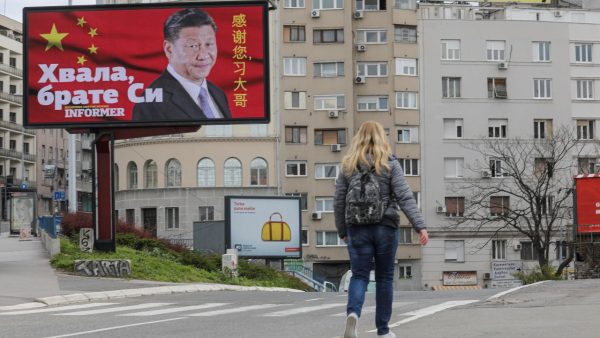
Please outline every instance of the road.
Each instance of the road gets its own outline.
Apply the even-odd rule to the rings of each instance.
[[[199,292],[193,293],[151,296],[12,311],[0,311],[0,337],[9,337],[192,337],[221,338],[232,337],[257,338],[275,338],[338,337],[343,333],[346,294],[327,293],[245,292]],[[395,292],[394,311],[391,323],[399,337],[565,337],[598,337],[600,322],[594,318],[600,306],[600,281],[564,281],[544,283],[523,288],[497,298],[490,298],[504,290],[487,290],[442,292]],[[368,294],[362,318],[359,322],[359,337],[374,338],[374,294]]]

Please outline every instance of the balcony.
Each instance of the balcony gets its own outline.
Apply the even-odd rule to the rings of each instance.
[[[18,68],[14,67],[4,64],[0,64],[0,71],[6,73],[17,76],[22,78],[23,76],[23,70]]]
[[[35,162],[36,160],[36,156],[32,154],[27,154],[14,150],[0,148],[0,157],[8,157],[14,159],[27,161],[31,162]]]
[[[21,105],[23,104],[23,97],[22,95],[18,95],[2,92],[0,92],[0,99]]]

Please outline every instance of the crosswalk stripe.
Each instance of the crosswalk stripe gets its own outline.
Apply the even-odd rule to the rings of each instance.
[[[121,314],[118,316],[150,316],[180,312],[198,310],[228,305],[231,303],[207,303],[207,304],[188,306],[179,307],[164,309],[139,312],[125,314]]]
[[[361,314],[362,315],[367,314],[374,313],[376,308],[375,306],[366,306],[368,307],[363,307]],[[392,305],[393,308],[398,308],[407,305],[413,304],[415,302],[394,302]],[[339,313],[331,315],[333,317],[346,317],[347,315],[346,311],[341,313]]]
[[[293,309],[274,312],[262,315],[268,317],[280,317],[298,314],[327,309],[346,305],[346,303],[333,303],[329,304],[323,304],[318,306],[304,307],[297,308]]]
[[[137,305],[107,308],[95,310],[91,310],[72,312],[63,313],[55,314],[53,315],[68,316],[80,316],[87,315],[108,313],[119,312],[149,308],[171,305],[173,303],[146,303]]]
[[[72,310],[105,306],[119,304],[117,303],[87,303],[89,304],[72,305],[60,307],[39,309],[27,310],[15,311],[0,313],[0,315],[12,315],[33,314],[40,313],[55,312]]]
[[[247,311],[257,310],[271,308],[279,306],[288,305],[290,304],[263,304],[259,305],[255,305],[235,308],[229,309],[219,310],[190,314],[187,316],[200,316],[204,317],[235,313]]]

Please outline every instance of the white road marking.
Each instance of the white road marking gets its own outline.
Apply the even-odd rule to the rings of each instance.
[[[305,300],[305,302],[308,302],[320,300],[325,299],[323,298],[315,298],[311,299]]]
[[[154,321],[150,322],[146,322],[133,324],[110,327],[94,330],[77,332],[69,334],[60,335],[56,336],[46,337],[44,338],[59,338],[77,336],[88,334],[113,330],[125,328],[153,324],[164,322],[173,321],[184,319],[187,319],[187,317],[177,317],[179,318],[174,318]]]
[[[290,304],[262,304],[260,305],[255,305],[235,308],[219,310],[190,314],[187,316],[191,316],[200,317],[198,316],[205,317],[214,316],[226,314],[236,313],[248,311],[264,309],[276,307]]]
[[[523,288],[540,284],[545,282],[547,281],[541,281],[535,283],[524,285],[517,287],[501,292],[498,293],[488,298],[487,301],[498,298],[507,294],[518,290],[522,288]]]
[[[121,312],[125,311],[143,309],[170,305],[173,303],[146,303],[137,305],[107,308],[95,310],[91,310],[71,312],[55,314],[53,315],[62,316],[79,316],[96,314],[100,314],[117,312]]]
[[[31,302],[29,303],[25,303],[9,306],[0,306],[0,311],[21,310],[38,308],[45,307],[49,306],[45,304],[40,302]]]
[[[0,313],[0,315],[14,315],[31,314],[51,312],[55,312],[71,310],[96,307],[112,305],[119,304],[117,303],[89,303],[87,304],[71,305],[67,306],[39,309],[29,310],[15,311]]]
[[[361,314],[361,316],[365,314],[370,314],[375,312],[375,306],[366,306],[368,307],[363,307]],[[415,302],[394,302],[392,305],[393,308],[396,308],[401,307],[407,305],[413,304]],[[346,317],[347,315],[346,311],[341,313],[339,313],[331,315],[333,317]]]
[[[207,303],[207,304],[188,306],[170,308],[166,309],[154,310],[139,312],[125,314],[121,314],[118,316],[150,316],[180,312],[198,310],[216,307],[221,306],[228,305],[231,303]]]
[[[293,309],[274,312],[262,315],[268,317],[280,317],[299,314],[304,313],[326,309],[342,306],[346,306],[346,303],[334,303],[330,304],[325,304],[317,306],[306,307],[302,307]]]

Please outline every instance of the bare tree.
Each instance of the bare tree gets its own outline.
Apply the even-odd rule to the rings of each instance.
[[[452,190],[459,196],[464,196],[465,203],[463,217],[456,218],[452,226],[472,231],[479,236],[489,236],[490,241],[501,233],[505,236],[512,233],[529,239],[536,253],[540,267],[548,266],[550,259],[549,254],[552,241],[561,230],[565,232],[567,224],[572,224],[572,196],[573,174],[576,167],[574,160],[585,149],[576,139],[572,128],[563,126],[556,129],[552,135],[538,139],[499,139],[487,138],[464,144],[463,147],[472,151],[479,158],[466,168],[477,175],[452,186]],[[557,274],[570,262],[571,256],[560,265]]]

